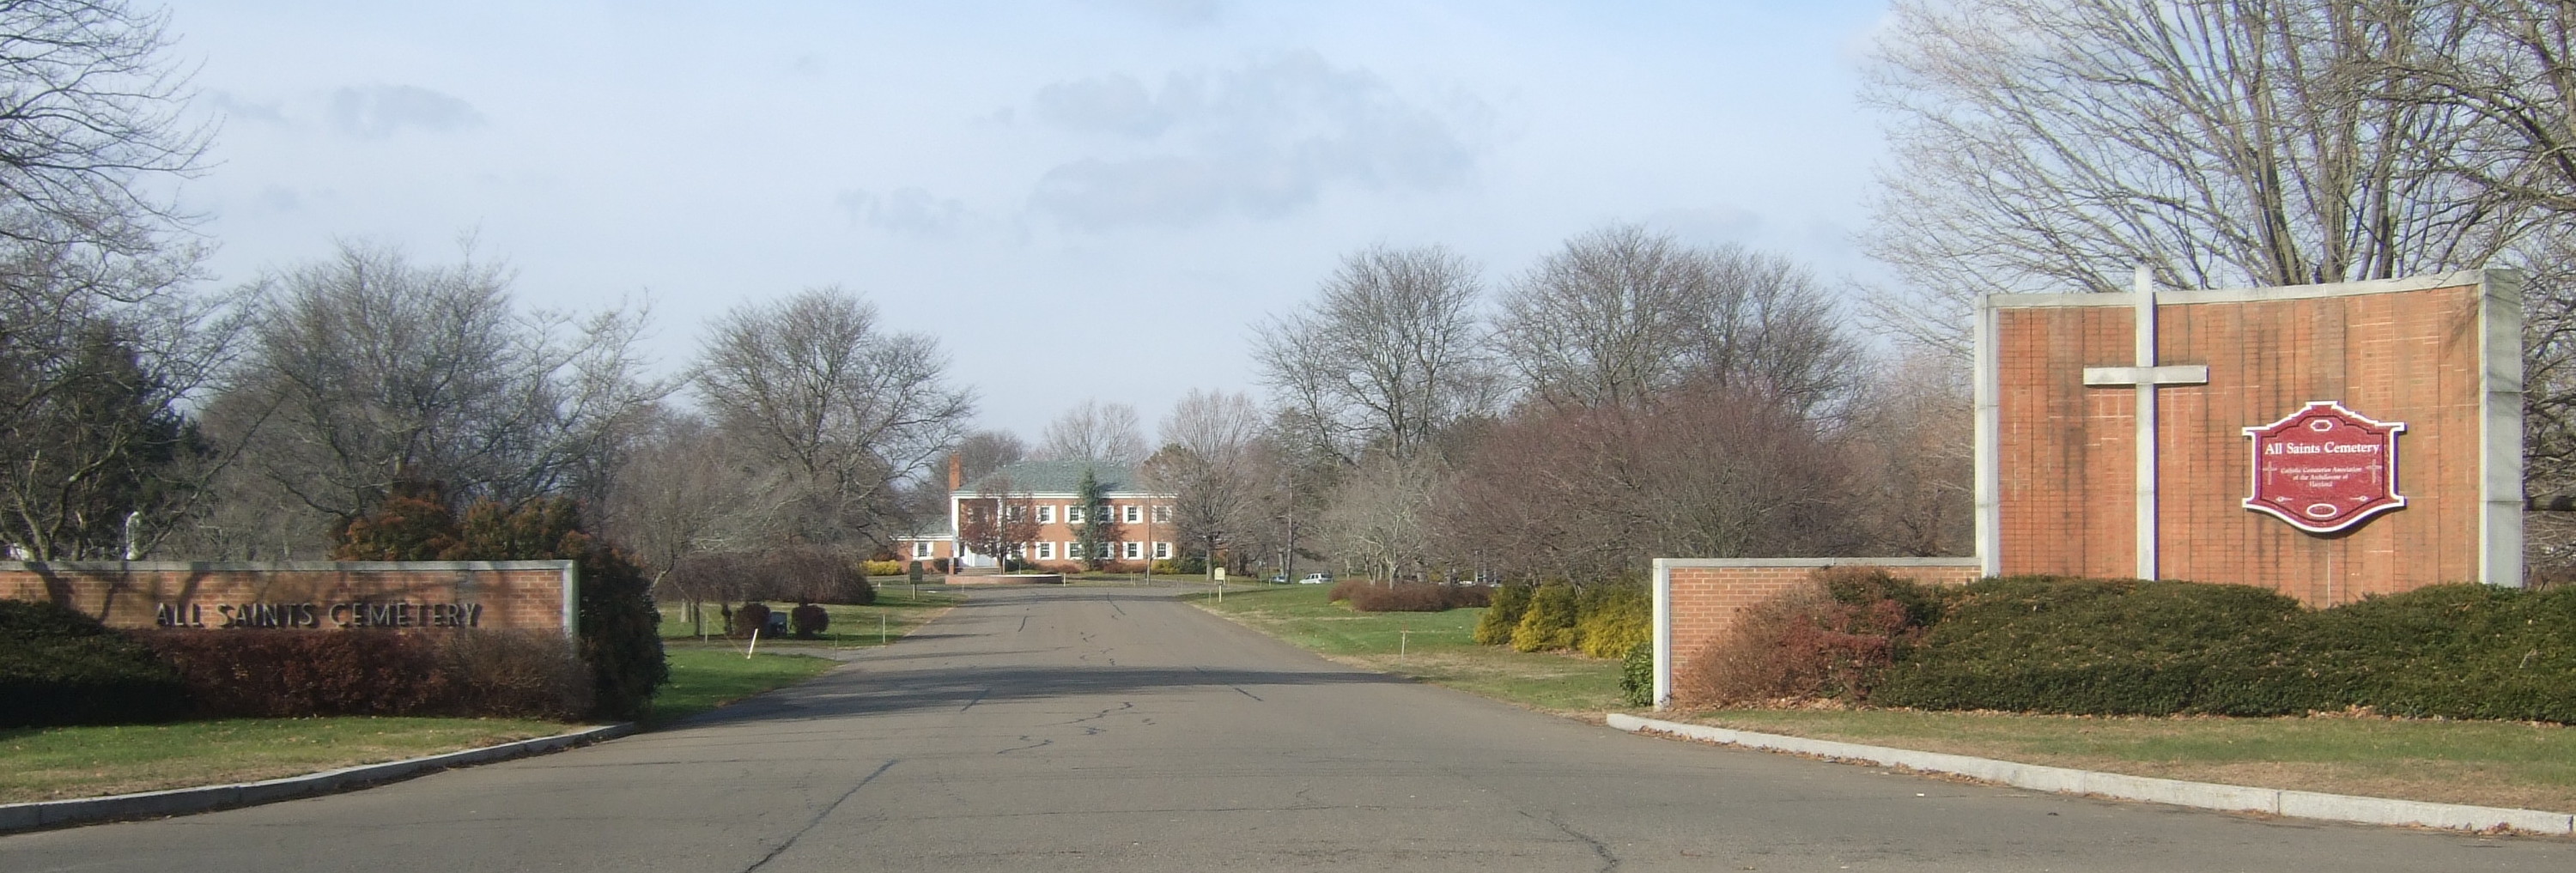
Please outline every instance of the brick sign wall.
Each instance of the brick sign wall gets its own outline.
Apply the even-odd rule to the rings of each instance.
[[[1929,585],[1961,585],[1980,577],[1980,563],[1974,558],[1863,558],[1785,559],[1660,559],[1655,562],[1654,607],[1656,674],[1655,701],[1669,698],[1672,675],[1731,629],[1737,613],[1811,579],[1819,568],[1842,566],[1885,568],[1891,575]]]
[[[433,631],[466,628],[575,631],[577,574],[571,561],[190,563],[186,562],[24,562],[0,561],[0,599],[56,602],[97,617],[111,627],[219,631],[248,628],[308,629],[318,631],[386,629]]]
[[[2155,575],[2161,578],[2262,585],[2320,607],[2440,583],[2475,581],[2520,585],[2520,303],[2511,273],[2472,271],[2433,277],[2286,288],[2155,293],[2152,364],[2206,367],[2205,381],[2155,388],[2156,494],[2151,503],[2139,496],[2139,390],[2088,384],[2087,368],[2139,367],[2137,294],[1993,295],[1982,306],[1979,388],[1980,548],[1990,573],[2132,577],[2140,573],[2139,506],[2154,506]],[[2406,425],[2397,439],[2397,489],[2408,503],[2336,533],[2315,534],[2245,506],[2255,467],[2247,429],[2273,424],[2317,401],[2336,401],[2361,416]]]

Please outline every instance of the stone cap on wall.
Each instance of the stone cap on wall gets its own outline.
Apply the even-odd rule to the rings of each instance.
[[[1981,559],[1974,557],[1843,557],[1839,558],[1660,558],[1653,560],[1656,568],[1729,567],[1822,567],[1845,566],[1894,567],[1937,567],[1980,566]]]

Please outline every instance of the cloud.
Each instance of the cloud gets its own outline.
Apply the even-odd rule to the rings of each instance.
[[[461,99],[429,89],[402,85],[378,85],[361,88],[341,88],[332,94],[327,110],[328,117],[344,132],[363,139],[384,139],[408,127],[434,132],[449,132],[475,128],[485,125],[485,119],[471,104]]]
[[[1648,215],[1643,221],[1647,226],[1661,229],[1688,243],[1700,245],[1719,243],[1749,244],[1764,230],[1763,216],[1749,210],[1729,205],[1705,208],[1675,208],[1658,211]]]
[[[836,195],[835,204],[849,215],[853,224],[863,224],[891,231],[929,236],[949,234],[960,228],[969,217],[965,205],[954,199],[938,198],[920,187],[903,187],[881,195],[866,190],[845,190]]]
[[[206,95],[210,107],[228,119],[276,124],[285,124],[287,120],[279,104],[275,103],[258,103],[245,100],[225,91],[211,91]]]
[[[1150,137],[1160,134],[1174,122],[1173,107],[1157,103],[1156,97],[1134,78],[1122,74],[1092,79],[1051,84],[1038,91],[1034,108],[1040,121],[1068,130],[1117,134],[1135,137]]]
[[[1235,69],[1174,74],[1152,90],[1130,76],[1114,75],[1050,85],[1035,95],[1034,116],[1061,131],[1104,138],[1107,152],[1067,161],[1044,173],[1031,197],[1034,208],[1072,226],[1180,225],[1231,213],[1270,219],[1295,212],[1335,186],[1379,191],[1436,190],[1461,184],[1472,175],[1476,151],[1470,139],[1487,112],[1481,102],[1465,98],[1437,108],[1407,100],[1369,70],[1335,68],[1312,52],[1297,52]]]
[[[1197,27],[1215,23],[1223,10],[1223,4],[1217,0],[1108,0],[1108,4],[1120,7],[1167,25],[1178,27]]]
[[[262,207],[272,212],[294,212],[302,209],[302,197],[294,190],[279,184],[270,184],[262,187],[256,196],[256,202]]]

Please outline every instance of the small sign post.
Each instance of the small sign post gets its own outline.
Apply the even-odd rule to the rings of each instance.
[[[2345,408],[2338,401],[2315,401],[2271,425],[2244,428],[2253,450],[2251,493],[2242,506],[2276,516],[2302,530],[2322,534],[2345,530],[2376,514],[2404,507],[2408,499],[2396,492],[2398,434],[2407,428],[2402,422],[2379,422]]]

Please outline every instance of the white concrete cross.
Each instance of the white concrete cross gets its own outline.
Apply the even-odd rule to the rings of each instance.
[[[2134,281],[2136,304],[2135,367],[2088,367],[2083,370],[2084,385],[2099,387],[2133,386],[2137,393],[2136,405],[2136,577],[2144,579],[2158,579],[2158,485],[2159,457],[2156,389],[2164,385],[2195,385],[2208,383],[2207,365],[2157,365],[2156,328],[2157,295],[2149,269],[2141,264],[2136,270]]]

